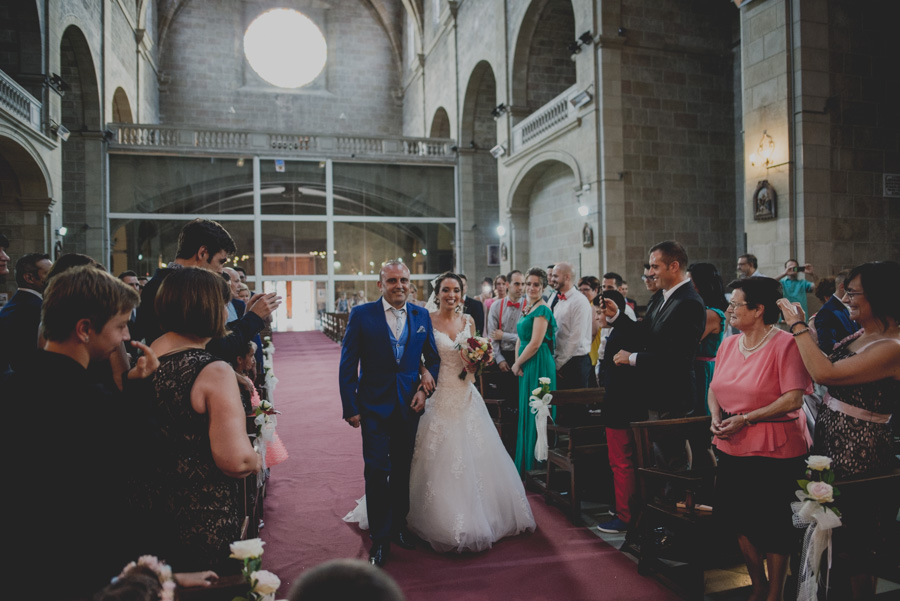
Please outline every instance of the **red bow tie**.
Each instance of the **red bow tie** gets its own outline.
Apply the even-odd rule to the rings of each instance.
[[[562,301],[563,300],[567,300],[567,298],[565,294],[559,293],[558,295],[558,299]]]
[[[521,304],[518,302],[507,301],[507,306],[515,307],[517,308],[521,308]]]

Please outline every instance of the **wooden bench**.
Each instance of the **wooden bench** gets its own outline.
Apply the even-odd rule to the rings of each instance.
[[[339,343],[342,341],[349,317],[348,313],[326,313],[322,314],[321,322],[324,334],[334,341]]]
[[[519,403],[518,392],[519,378],[510,372],[503,372],[495,368],[490,368],[482,373],[478,380],[479,388],[492,420],[505,447],[510,456],[514,458],[517,438]]]
[[[553,391],[551,405],[557,408],[556,421],[548,421],[548,458],[544,470],[533,470],[526,475],[526,485],[543,493],[548,503],[556,503],[563,507],[572,524],[582,524],[581,505],[586,489],[592,484],[600,488],[605,480],[611,489],[611,474],[609,468],[605,427],[600,416],[589,411],[603,403],[603,388],[586,388]],[[567,472],[569,477],[564,480],[555,476],[562,472]]]
[[[733,543],[720,538],[715,532],[711,511],[700,511],[695,506],[699,504],[711,505],[715,485],[716,461],[712,451],[711,417],[704,416],[630,423],[634,436],[638,491],[634,524],[622,548],[638,556],[638,572],[645,575],[656,573],[671,578],[673,583],[684,587],[691,598],[703,598],[705,568],[723,556],[730,557]],[[656,449],[660,446],[685,448],[689,466],[684,469],[673,469],[658,465]],[[673,568],[660,559],[684,562],[683,566]],[[686,578],[675,578],[683,574]]]

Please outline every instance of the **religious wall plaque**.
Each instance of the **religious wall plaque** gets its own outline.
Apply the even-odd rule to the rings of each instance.
[[[763,221],[774,220],[776,216],[777,198],[775,190],[767,180],[763,180],[758,183],[752,199],[752,205],[754,213],[754,221]]]

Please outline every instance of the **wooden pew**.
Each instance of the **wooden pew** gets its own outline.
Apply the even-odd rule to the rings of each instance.
[[[712,450],[709,416],[665,420],[633,422],[631,426],[635,440],[635,456],[638,496],[633,526],[622,549],[639,556],[638,572],[645,575],[656,573],[672,579],[673,583],[684,587],[691,598],[702,598],[704,587],[704,570],[723,556],[731,557],[733,541],[726,541],[715,533],[711,511],[699,511],[696,504],[711,505],[715,483],[716,463]],[[657,464],[654,444],[665,444],[686,446],[690,465],[687,469],[673,470]],[[672,569],[660,559],[680,561],[686,565]],[[683,506],[678,506],[677,501],[683,501]]]
[[[547,502],[561,505],[574,525],[581,524],[581,504],[585,490],[590,486],[611,488],[611,474],[609,468],[605,428],[601,417],[589,410],[603,404],[603,388],[587,388],[553,391],[551,405],[557,408],[556,422],[547,421],[549,451],[545,469],[531,471],[526,476],[526,485],[543,493]],[[561,472],[567,472],[569,476],[565,480],[555,477]]]
[[[478,386],[492,420],[505,447],[510,456],[514,458],[517,438],[519,404],[518,391],[518,377],[510,372],[502,372],[495,368],[488,368],[478,379]]]

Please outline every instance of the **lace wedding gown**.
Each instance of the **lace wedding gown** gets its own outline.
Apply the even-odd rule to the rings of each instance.
[[[463,381],[458,377],[465,367],[456,347],[470,336],[471,319],[454,340],[435,329],[435,337],[441,361],[436,391],[428,401],[419,424],[410,476],[410,512],[407,519],[409,529],[431,545],[437,551],[479,551],[490,548],[494,542],[504,537],[535,529],[535,521],[518,473],[501,440],[470,374]]]

